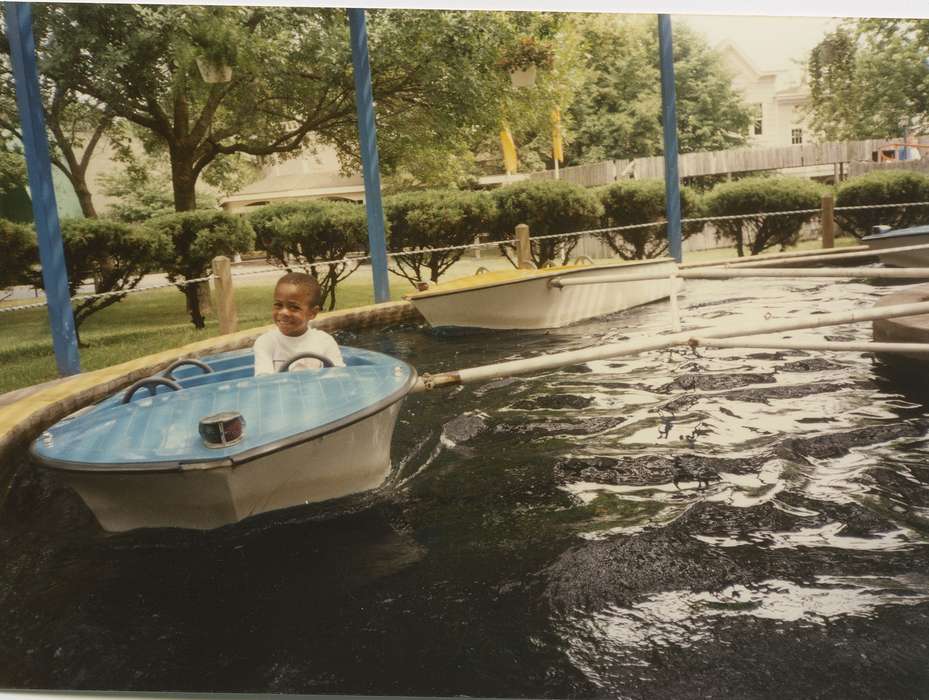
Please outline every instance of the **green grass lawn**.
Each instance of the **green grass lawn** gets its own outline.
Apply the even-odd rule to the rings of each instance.
[[[194,329],[187,314],[183,295],[173,287],[129,295],[123,300],[90,317],[81,327],[81,339],[85,346],[80,349],[81,367],[85,372],[218,335],[216,319],[208,316],[206,329],[199,331]],[[0,314],[0,360],[4,369],[0,377],[0,393],[57,378],[57,372],[45,307]],[[269,324],[273,279],[266,283],[237,287],[235,291],[240,330]],[[337,287],[337,310],[373,303],[373,291],[369,280],[349,278]],[[685,262],[733,259],[736,255],[734,248],[685,253]],[[412,289],[405,279],[390,275],[392,298],[397,299]],[[819,241],[806,241],[790,250],[819,249]],[[856,238],[836,240],[836,246],[857,244]],[[458,277],[452,269],[447,279]]]

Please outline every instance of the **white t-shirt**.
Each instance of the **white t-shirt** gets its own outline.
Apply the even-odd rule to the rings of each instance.
[[[334,337],[323,331],[309,327],[302,336],[286,336],[277,327],[259,336],[254,344],[255,364],[255,375],[268,374],[278,372],[290,358],[304,352],[312,352],[329,358],[335,366],[346,366]],[[292,364],[290,370],[316,368],[323,366],[319,360],[306,358]]]

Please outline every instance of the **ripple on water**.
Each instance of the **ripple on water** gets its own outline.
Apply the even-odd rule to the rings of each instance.
[[[0,628],[0,686],[159,690],[569,697],[725,697],[853,695],[912,696],[929,686],[924,656],[929,646],[929,584],[918,572],[929,572],[929,398],[914,390],[913,373],[900,376],[863,354],[699,348],[593,361],[565,369],[410,397],[401,412],[393,443],[394,474],[384,490],[347,502],[289,510],[213,533],[161,530],[105,535],[73,494],[24,468],[0,512],[0,590],[6,621]],[[401,356],[422,371],[434,372],[642,337],[668,328],[666,303],[550,332],[453,333],[410,327],[352,333],[351,343]],[[749,289],[745,282],[688,282],[681,309],[688,327],[865,307],[883,290],[862,283],[829,284],[764,280]],[[793,338],[870,340],[869,326],[847,325],[789,334]]]

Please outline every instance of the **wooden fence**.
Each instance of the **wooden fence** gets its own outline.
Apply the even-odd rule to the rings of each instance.
[[[754,171],[775,170],[814,166],[822,166],[872,161],[872,154],[880,149],[888,139],[815,144],[806,144],[773,148],[745,148],[684,154],[679,156],[678,163],[680,177],[690,177]],[[623,178],[643,179],[664,177],[664,156],[624,160],[613,160],[561,168],[559,178],[585,186],[604,185]],[[530,173],[532,179],[554,179],[554,171]]]

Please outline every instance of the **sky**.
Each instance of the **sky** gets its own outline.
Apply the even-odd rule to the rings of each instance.
[[[739,16],[729,15],[674,15],[671,23],[684,22],[705,36],[711,47],[725,40],[731,40],[759,70],[772,70],[795,68],[794,59],[804,60],[809,52],[839,21],[834,18],[812,17]]]

